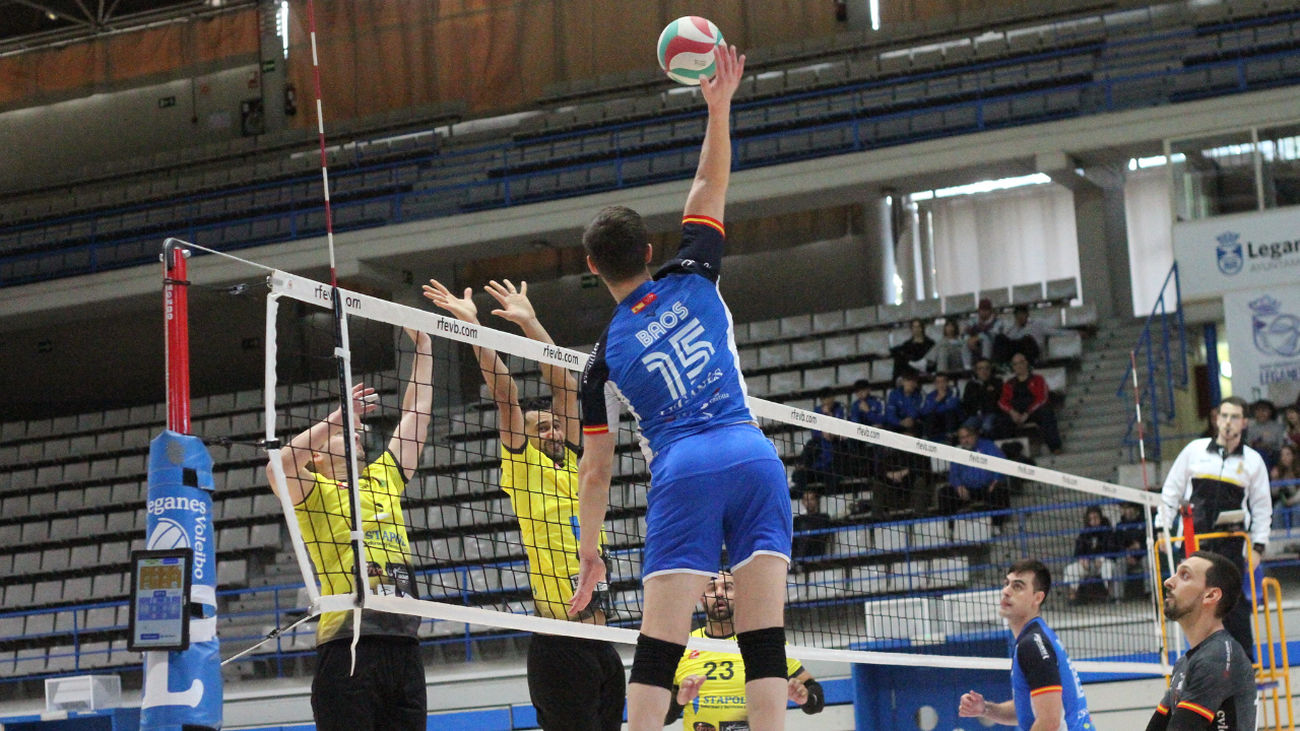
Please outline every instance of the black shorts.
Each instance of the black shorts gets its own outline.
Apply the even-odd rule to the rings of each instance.
[[[610,642],[540,634],[533,634],[527,657],[527,673],[530,698],[536,710],[539,724],[545,731],[617,731],[621,728],[626,694],[626,682],[623,662]]]
[[[424,731],[427,727],[427,701],[425,675],[418,642],[414,637],[361,637],[358,643],[355,675],[351,675],[351,637],[334,640],[317,647],[318,663],[312,686],[312,709],[317,731]]]

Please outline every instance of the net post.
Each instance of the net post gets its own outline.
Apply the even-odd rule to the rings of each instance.
[[[164,242],[162,251],[165,328],[167,411],[167,429],[182,434],[190,434],[190,410],[188,300],[187,259],[190,253],[179,239],[167,238]]]

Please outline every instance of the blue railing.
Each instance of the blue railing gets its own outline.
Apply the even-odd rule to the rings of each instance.
[[[1145,456],[1155,461],[1161,458],[1161,423],[1172,423],[1175,416],[1175,389],[1185,389],[1189,383],[1188,352],[1184,314],[1182,306],[1178,265],[1175,261],[1164,281],[1155,303],[1133,348],[1133,360],[1123,376],[1116,392],[1117,397],[1131,403],[1136,401],[1138,407],[1130,418],[1122,444],[1131,448],[1139,446],[1137,434],[1139,411],[1142,425],[1151,431],[1143,435],[1143,442],[1151,447]],[[1133,395],[1135,365],[1138,395]]]
[[[743,169],[1045,121],[1300,83],[1295,59],[1300,53],[1294,40],[1280,48],[1244,48],[1185,59],[1181,44],[1265,23],[1276,24],[1300,18],[1296,14],[1204,27],[1186,27],[1136,38],[1103,40],[971,65],[853,83],[735,105],[736,167]],[[579,195],[690,177],[702,128],[703,112],[685,110],[640,120],[412,157],[401,161],[342,170],[332,178],[341,187],[334,208],[336,230],[348,230]],[[266,184],[246,186],[167,202],[168,213],[143,205],[0,229],[0,244],[27,252],[0,257],[0,287],[153,262],[159,242],[168,235],[225,250],[321,235],[325,229],[317,176],[305,174]],[[131,232],[105,232],[104,218],[109,214],[141,217]],[[1033,65],[1059,62],[1055,76],[1030,78]],[[415,166],[439,168],[438,178],[419,181]],[[203,203],[227,198],[220,214],[205,213]],[[1157,46],[1166,66],[1152,71],[1150,52]],[[278,204],[264,207],[257,196],[273,191]],[[550,148],[530,161],[529,149],[540,145]],[[681,125],[686,133],[665,132],[666,126]],[[389,179],[374,186],[366,178],[385,176]],[[260,207],[264,210],[251,216],[241,211]],[[243,194],[249,204],[234,201]]]

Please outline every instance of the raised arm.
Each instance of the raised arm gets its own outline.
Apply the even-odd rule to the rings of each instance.
[[[518,387],[505,364],[498,356],[495,350],[472,346],[481,374],[498,409],[499,414],[498,425],[501,442],[506,448],[516,452],[523,449],[527,441],[524,428],[524,418],[519,404]],[[455,297],[446,287],[436,280],[431,279],[429,284],[423,286],[423,295],[438,307],[445,310],[454,317],[467,323],[478,324],[477,309],[472,299],[472,290],[466,287],[463,297]]]
[[[389,442],[389,450],[394,456],[403,474],[409,482],[418,468],[421,454],[426,441],[430,423],[433,398],[433,367],[432,342],[430,334],[404,328],[405,335],[412,340],[415,348],[410,379],[404,392],[399,421]]]
[[[587,606],[598,583],[605,580],[605,565],[600,555],[599,536],[608,506],[616,443],[616,436],[610,431],[586,433],[584,452],[579,464],[579,574],[568,612],[575,616]]]
[[[316,454],[326,452],[332,440],[343,431],[343,416],[341,408],[334,410],[324,419],[298,434],[279,452],[290,502],[298,506],[310,493],[315,480],[309,468]],[[378,404],[378,395],[375,390],[358,382],[353,388],[353,399],[352,410],[358,429],[360,417],[374,411]],[[279,495],[271,466],[268,462],[266,469],[268,484]]]
[[[734,45],[715,49],[716,71],[712,79],[703,79],[700,85],[701,93],[708,106],[708,120],[696,175],[685,205],[684,216],[706,216],[722,224],[731,165],[730,110],[731,101],[743,75],[745,56],[738,55]]]
[[[501,307],[491,312],[514,323],[520,327],[525,336],[542,343],[554,345],[554,341],[536,316],[535,310],[527,296],[527,281],[521,281],[518,288],[508,279],[500,283],[494,280],[485,287],[486,291],[497,300]],[[540,365],[543,377],[552,394],[552,411],[563,426],[566,442],[572,445],[579,445],[582,436],[578,404],[578,384],[572,370],[542,361]]]

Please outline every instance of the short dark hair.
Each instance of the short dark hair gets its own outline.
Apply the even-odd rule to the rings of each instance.
[[[1217,407],[1221,408],[1225,404],[1231,404],[1239,407],[1242,411],[1243,415],[1249,415],[1249,407],[1247,402],[1243,398],[1234,395],[1222,399]]]
[[[1251,411],[1261,408],[1267,409],[1269,415],[1266,417],[1269,421],[1275,419],[1277,415],[1277,409],[1275,405],[1271,400],[1265,399],[1261,399],[1251,404]]]
[[[584,230],[582,239],[584,248],[601,277],[608,281],[619,282],[631,279],[646,270],[645,254],[649,244],[647,231],[641,216],[632,209],[622,206],[608,206],[597,213]]]
[[[1235,605],[1241,593],[1242,581],[1241,572],[1231,560],[1218,553],[1200,550],[1191,554],[1188,558],[1198,557],[1209,561],[1211,566],[1207,568],[1205,580],[1207,587],[1220,588],[1222,596],[1215,610],[1215,618],[1225,618]]]
[[[520,400],[520,411],[526,413],[530,411],[551,411],[553,407],[552,399],[545,397],[533,397]]]
[[[1043,592],[1046,598],[1051,586],[1051,575],[1046,566],[1040,561],[1033,559],[1022,559],[1012,564],[1006,573],[1010,574],[1033,573],[1033,590]]]
[[[1029,310],[1028,306],[1024,305],[1018,305],[1013,308],[1013,314],[1019,314],[1021,313],[1028,314]]]
[[[870,382],[866,379],[856,379],[853,385],[853,390],[864,390],[862,389],[870,390],[871,386]]]

